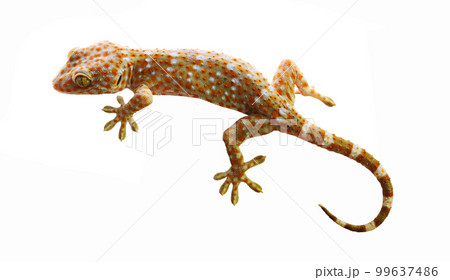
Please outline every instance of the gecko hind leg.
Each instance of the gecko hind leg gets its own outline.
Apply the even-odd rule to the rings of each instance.
[[[231,166],[227,171],[217,173],[214,177],[215,180],[220,180],[226,178],[219,191],[222,196],[228,191],[230,184],[232,184],[231,202],[235,205],[239,201],[238,188],[241,182],[246,183],[250,188],[256,192],[262,192],[261,186],[248,178],[245,173],[249,169],[264,162],[266,156],[258,156],[249,161],[245,162],[239,147],[244,141],[253,137],[260,136],[270,133],[275,129],[270,123],[270,120],[258,115],[252,115],[241,118],[224,132],[223,138],[230,161]]]
[[[284,59],[280,64],[274,76],[273,80],[272,85],[279,94],[284,97],[289,102],[293,105],[294,104],[295,94],[300,94],[306,96],[310,96],[317,99],[321,101],[326,105],[331,107],[335,105],[334,101],[329,97],[322,95],[315,91],[314,87],[309,86],[307,82],[299,68],[294,61],[288,59]],[[297,86],[297,89],[294,88]]]

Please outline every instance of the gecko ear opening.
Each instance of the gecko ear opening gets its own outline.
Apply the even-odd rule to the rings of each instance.
[[[87,87],[91,84],[92,78],[88,75],[84,73],[78,73],[74,75],[73,80],[77,85],[83,88]]]

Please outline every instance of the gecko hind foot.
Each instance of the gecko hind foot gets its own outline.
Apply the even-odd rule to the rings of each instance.
[[[228,191],[230,184],[233,184],[231,196],[231,201],[233,205],[236,205],[239,199],[238,191],[238,187],[242,181],[245,183],[254,191],[262,194],[262,189],[260,185],[256,183],[249,179],[245,173],[247,170],[264,162],[266,157],[260,155],[245,163],[241,166],[232,166],[226,171],[215,174],[214,179],[219,180],[226,178],[225,182],[221,186],[219,191],[222,196]]]
[[[108,113],[115,113],[116,117],[110,121],[106,123],[104,127],[104,131],[108,131],[112,129],[119,121],[121,124],[119,131],[119,138],[121,141],[125,139],[126,135],[126,123],[129,123],[133,131],[138,132],[138,127],[137,123],[133,120],[133,113],[128,111],[124,109],[125,103],[121,96],[117,96],[117,100],[120,104],[120,107],[105,106],[102,110]]]

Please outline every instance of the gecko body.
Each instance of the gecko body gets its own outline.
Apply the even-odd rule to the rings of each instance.
[[[101,94],[116,93],[127,88],[133,91],[134,95],[127,104],[118,96],[119,107],[106,106],[102,109],[117,116],[105,125],[105,130],[109,130],[120,122],[119,137],[122,141],[126,135],[126,124],[129,123],[133,131],[137,132],[138,126],[133,119],[133,114],[151,104],[154,95],[172,95],[199,98],[217,105],[239,111],[247,115],[239,120],[224,132],[223,138],[230,160],[231,166],[227,171],[217,173],[213,178],[217,180],[226,179],[220,188],[220,192],[223,196],[232,184],[231,200],[234,205],[238,202],[238,186],[243,182],[256,192],[262,192],[262,188],[246,176],[245,171],[264,162],[265,156],[258,156],[246,163],[239,147],[244,141],[250,138],[267,134],[273,131],[281,131],[295,136],[333,152],[339,153],[360,163],[371,171],[381,184],[383,195],[382,206],[376,218],[367,224],[355,225],[344,222],[337,218],[324,207],[320,205],[326,214],[339,225],[349,230],[361,232],[373,230],[381,224],[387,216],[392,206],[393,191],[389,176],[379,162],[365,150],[349,141],[336,136],[310,123],[294,109],[295,94],[314,97],[330,107],[335,105],[332,99],[320,94],[310,87],[297,66],[292,60],[282,60],[271,84],[250,64],[240,59],[216,52],[189,49],[167,50],[145,50],[128,48],[106,41],[84,48],[73,48],[68,55],[68,60],[53,81],[53,86],[57,91],[69,94]]]

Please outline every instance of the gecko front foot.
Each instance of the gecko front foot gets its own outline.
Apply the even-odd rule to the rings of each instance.
[[[122,141],[126,136],[126,123],[129,123],[133,131],[138,132],[138,124],[134,121],[133,116],[134,113],[130,110],[127,110],[125,102],[121,96],[117,96],[117,100],[121,105],[117,108],[110,106],[106,106],[101,110],[108,113],[116,113],[116,117],[110,121],[105,124],[104,128],[105,132],[111,130],[119,121],[121,124],[119,134],[119,139]]]
[[[233,186],[231,196],[231,201],[235,206],[239,199],[238,191],[238,187],[241,182],[245,182],[254,192],[262,193],[262,189],[260,185],[254,182],[246,176],[245,172],[249,169],[264,162],[265,160],[265,156],[258,156],[253,159],[241,165],[235,166],[232,165],[227,171],[217,173],[214,177],[215,180],[220,180],[226,178],[225,182],[221,186],[219,191],[221,195],[224,195],[228,190],[230,184],[234,185]]]

